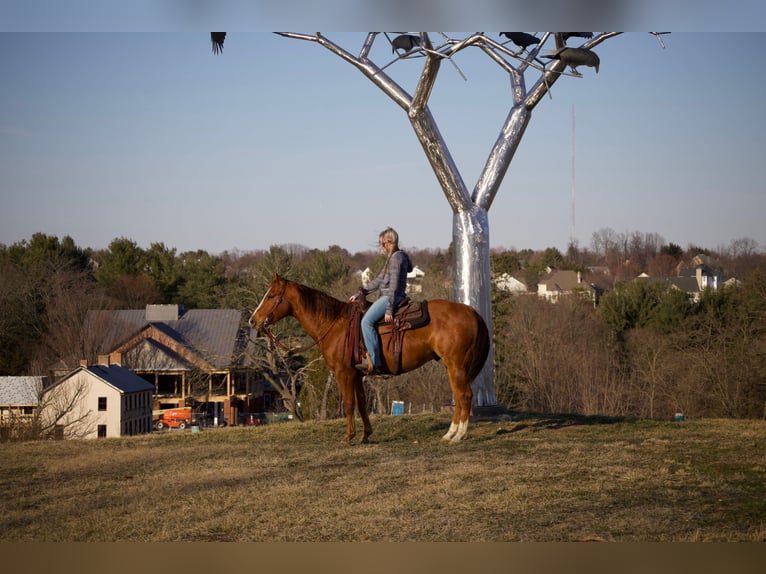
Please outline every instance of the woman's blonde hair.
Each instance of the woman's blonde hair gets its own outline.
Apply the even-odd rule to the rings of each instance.
[[[381,242],[384,240],[392,243],[397,250],[399,247],[398,243],[399,239],[398,233],[392,228],[388,227],[379,234],[379,241]]]

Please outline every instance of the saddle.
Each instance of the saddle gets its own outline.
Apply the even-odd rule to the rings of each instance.
[[[404,332],[426,326],[430,320],[427,300],[414,301],[407,296],[394,308],[393,322],[386,322],[384,318],[376,323],[377,330],[380,336],[391,335],[387,345],[390,350],[393,346],[394,366],[391,374],[398,374],[401,369],[401,354]],[[346,340],[346,348],[352,365],[359,364],[367,352],[361,334],[361,318],[370,304],[364,296],[357,296],[358,303],[352,304],[349,311],[349,324]]]

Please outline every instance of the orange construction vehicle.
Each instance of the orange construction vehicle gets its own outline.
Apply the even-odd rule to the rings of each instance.
[[[168,409],[160,412],[159,416],[154,423],[154,428],[157,430],[161,430],[165,428],[173,428],[184,429],[192,424],[192,411],[190,406],[185,408],[178,408]]]

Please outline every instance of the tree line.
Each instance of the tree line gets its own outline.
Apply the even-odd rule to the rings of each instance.
[[[684,249],[652,233],[618,233],[606,228],[593,234],[588,249],[572,243],[564,253],[553,247],[542,250],[493,249],[490,256],[493,274],[512,273],[532,288],[549,267],[577,270],[604,291],[598,305],[574,296],[552,304],[533,295],[516,296],[494,289],[493,296],[495,387],[499,402],[512,409],[668,419],[677,411],[689,416],[760,417],[766,415],[766,256],[751,239],[740,239],[714,250],[691,245]],[[144,248],[121,236],[101,250],[78,247],[72,238],[38,234],[9,246],[0,244],[0,375],[45,374],[60,360],[96,359],[83,327],[85,312],[95,309],[143,308],[147,304],[181,304],[188,308],[235,308],[247,317],[259,301],[275,272],[343,299],[360,287],[359,271],[369,267],[375,274],[383,264],[383,256],[372,251],[352,253],[336,245],[323,250],[296,245],[271,246],[268,250],[212,254],[202,250],[179,253],[159,242]],[[368,395],[372,412],[386,412],[392,400],[404,400],[413,412],[439,409],[451,401],[444,368],[435,364],[403,376],[371,382]],[[642,271],[654,277],[675,276],[678,265],[696,255],[705,253],[724,277],[737,277],[736,287],[704,292],[697,304],[662,281],[632,281]],[[304,416],[322,418],[338,414],[337,392],[323,363],[309,354],[297,366],[301,375],[299,399]],[[452,250],[410,250],[413,260],[425,273],[419,298],[452,298]],[[298,339],[305,336],[296,321],[280,322],[280,336]],[[589,273],[595,266],[610,272]]]

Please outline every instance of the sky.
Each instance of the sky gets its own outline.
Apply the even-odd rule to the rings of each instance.
[[[155,242],[182,252],[201,249],[213,253],[262,250],[276,244],[324,249],[335,244],[353,252],[376,249],[378,232],[390,225],[398,230],[405,249],[447,248],[452,240],[453,215],[404,111],[359,71],[316,43],[286,38],[267,32],[229,32],[222,55],[212,55],[208,32],[21,32],[0,32],[0,242],[9,245],[41,232],[61,238],[70,235],[80,247],[105,248],[114,238],[127,237],[146,249]],[[648,32],[629,32],[596,46],[601,62],[599,70],[581,67],[582,78],[562,77],[532,113],[531,121],[489,212],[490,245],[494,248],[566,249],[571,237],[585,248],[598,230],[657,233],[667,242],[715,249],[747,237],[766,250],[766,194],[763,171],[766,143],[766,86],[759,55],[766,51],[766,33],[674,32],[663,37],[664,47]],[[472,189],[511,107],[509,75],[475,47],[443,63],[428,106],[468,188]],[[413,91],[424,59],[399,60],[385,69],[406,91]],[[365,33],[326,33],[352,54],[360,50]],[[379,34],[370,56],[381,68],[394,59],[384,36]],[[537,80],[537,71],[526,75],[527,88]],[[437,45],[443,36],[433,31],[431,38]],[[468,33],[444,33],[458,39]]]

